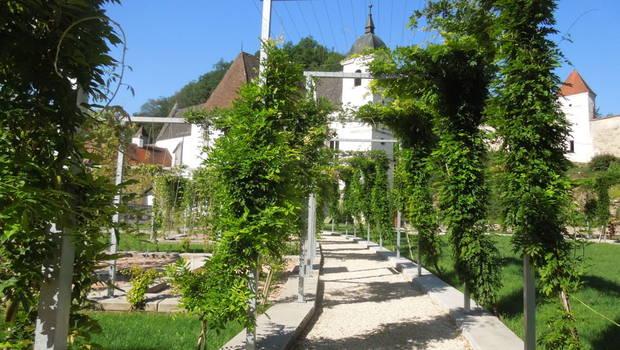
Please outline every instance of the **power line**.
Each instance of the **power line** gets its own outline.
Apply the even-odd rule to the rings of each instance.
[[[328,20],[329,26],[333,41],[334,41],[334,46],[337,46],[337,41],[334,32],[330,16],[329,17],[329,12],[326,5],[326,1],[321,2],[323,3],[326,15]]]
[[[301,39],[301,35],[300,32],[297,27],[296,22],[293,18],[291,13],[289,10],[288,6],[285,5],[284,7],[289,17],[290,18],[293,25],[293,27],[298,36],[299,39]]]
[[[312,31],[308,23],[302,10],[301,9],[301,5],[300,7],[299,2],[295,2],[297,6],[299,12],[303,21],[305,26],[306,26],[307,30],[311,37],[312,37]]]
[[[341,22],[341,26],[340,27],[343,33],[343,37],[346,45],[347,42],[349,42],[346,32],[344,29],[344,18],[342,14],[342,12],[340,2],[339,0],[336,0],[337,5],[340,18]]]
[[[325,37],[323,34],[322,28],[320,24],[320,22],[318,18],[314,7],[313,2],[310,2],[312,13],[315,19],[315,23],[318,25],[319,31],[321,38],[322,43],[325,44]]]
[[[354,9],[355,9],[354,5],[353,4],[353,0],[350,0],[351,10],[353,21],[353,33],[354,37],[357,37],[356,32],[358,27],[357,26],[355,17],[356,17]]]
[[[277,7],[273,6],[274,13],[275,13],[278,20],[279,21],[282,28],[282,30],[284,34],[284,36],[288,38],[289,36],[284,24],[284,23],[281,16],[280,15],[277,9]]]
[[[390,1],[390,20],[389,31],[388,40],[389,46],[393,46],[391,35],[392,35],[393,19],[393,8],[394,0]]]

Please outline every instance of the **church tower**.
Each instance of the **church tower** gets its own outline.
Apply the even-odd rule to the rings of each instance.
[[[356,40],[348,53],[347,57],[341,63],[343,73],[369,73],[368,63],[373,59],[371,54],[363,54],[370,49],[386,48],[385,44],[375,33],[375,27],[370,10],[365,26],[365,33]],[[380,102],[380,96],[373,95],[370,89],[370,79],[347,78],[342,80],[342,88],[341,101],[344,109],[356,109],[370,102]],[[332,129],[335,130],[339,139],[369,140],[374,139],[394,139],[390,130],[355,121],[349,121],[343,123],[337,122],[332,124]],[[341,141],[335,148],[345,151],[361,151],[380,150],[385,151],[388,158],[392,158],[394,145],[390,143],[372,142],[351,142]]]
[[[570,161],[583,163],[589,162],[596,152],[593,143],[593,137],[591,127],[591,122],[594,118],[595,102],[596,95],[576,70],[573,70],[567,78],[560,90],[559,100],[561,108],[570,124],[571,130],[566,148],[567,150],[566,156]]]

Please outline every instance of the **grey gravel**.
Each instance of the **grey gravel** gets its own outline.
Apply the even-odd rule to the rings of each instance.
[[[469,345],[446,314],[439,309],[428,296],[413,288],[411,283],[390,268],[388,262],[382,260],[373,252],[369,251],[363,246],[339,236],[324,236],[320,241],[323,247],[324,265],[319,288],[323,290],[323,299],[316,317],[305,335],[296,345],[296,349],[470,349]]]

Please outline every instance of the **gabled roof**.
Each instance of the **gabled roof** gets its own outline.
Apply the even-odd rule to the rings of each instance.
[[[220,108],[230,108],[234,100],[239,96],[238,92],[242,86],[258,76],[259,60],[256,56],[243,52],[241,52],[234,60],[222,79],[216,87],[206,102],[199,107],[209,110]]]
[[[143,126],[139,126],[141,127],[134,133],[133,138],[144,138],[148,139],[149,135],[147,131],[146,130]]]
[[[577,71],[578,70],[573,70],[564,82],[560,89],[560,95],[567,96],[587,92],[591,93],[594,95],[596,95]]]

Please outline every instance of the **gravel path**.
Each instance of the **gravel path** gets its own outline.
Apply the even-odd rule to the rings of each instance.
[[[390,265],[363,246],[339,236],[324,236],[320,241],[323,247],[324,261],[323,271],[320,279],[319,298],[323,289],[323,299],[318,312],[318,318],[310,326],[305,337],[297,343],[297,349],[470,349],[466,341],[447,316],[432,301],[429,297],[414,289],[411,284],[395,271],[390,269]]]

